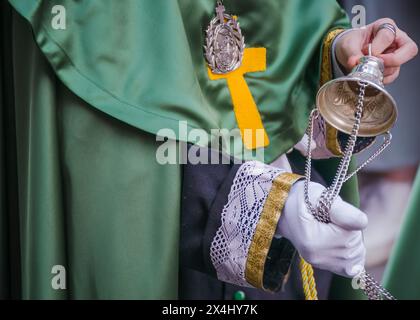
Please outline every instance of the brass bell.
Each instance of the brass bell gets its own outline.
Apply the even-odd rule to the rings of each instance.
[[[357,103],[359,96],[359,83],[362,81],[368,84],[365,94],[363,113],[358,136],[363,137],[375,137],[390,131],[397,119],[397,108],[396,103],[392,96],[386,91],[383,84],[384,74],[384,65],[382,60],[370,55],[362,57],[357,65],[348,76],[335,79],[327,83],[321,87],[317,95],[317,106],[320,113],[329,124],[340,131],[350,135],[355,122],[355,112]]]

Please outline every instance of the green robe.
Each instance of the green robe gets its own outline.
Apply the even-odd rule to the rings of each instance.
[[[400,233],[401,234],[396,243],[390,257],[383,281],[386,288],[398,299],[416,300],[420,299],[420,251],[418,247],[420,240],[420,235],[417,229],[420,224],[420,172],[415,182],[403,224]]]
[[[236,128],[236,122],[225,81],[209,81],[203,56],[204,31],[214,14],[215,0],[72,1],[8,0],[13,7],[12,24],[2,31],[9,36],[3,38],[8,53],[2,57],[1,187],[2,191],[0,219],[0,291],[1,296],[44,299],[89,298],[169,299],[177,297],[179,223],[181,188],[181,165],[158,165],[155,157],[157,145],[155,134],[162,128],[170,128],[178,132],[178,120],[187,120],[190,129]],[[329,29],[347,25],[346,16],[333,0],[312,1],[308,0],[226,1],[227,11],[237,15],[248,47],[267,47],[267,71],[247,75],[246,80],[260,111],[271,142],[265,153],[265,161],[270,162],[289,149],[302,137],[318,86],[321,59],[320,50],[323,38]],[[51,269],[56,265],[64,265],[67,272],[66,290],[53,290]],[[52,5],[63,4],[66,10],[66,31],[52,28]],[[354,181],[343,191],[357,200]],[[336,161],[319,163],[332,172],[336,167]]]

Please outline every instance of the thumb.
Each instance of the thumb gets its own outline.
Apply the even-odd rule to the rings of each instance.
[[[352,69],[359,63],[359,61],[364,55],[362,51],[357,51],[359,52],[354,52],[348,59],[347,63],[349,68]]]
[[[338,59],[340,63],[348,69],[351,70],[357,65],[359,61],[364,55],[364,35],[363,35],[365,31],[361,30],[354,30],[346,34],[339,40],[339,44],[337,44],[336,54]]]
[[[349,55],[348,61],[347,62],[350,67],[353,68],[357,65],[359,64],[360,59],[369,54],[369,45],[367,44],[361,47],[356,45],[355,44]]]
[[[330,214],[330,218],[333,223],[338,226],[346,230],[350,231],[365,230],[368,224],[368,220],[367,215],[355,207],[349,204],[338,198],[334,203],[331,209]]]

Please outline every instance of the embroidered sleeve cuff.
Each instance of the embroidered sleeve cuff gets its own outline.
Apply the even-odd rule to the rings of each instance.
[[[320,84],[322,86],[333,78],[333,61],[336,61],[335,57],[335,53],[333,50],[333,45],[335,38],[345,31],[345,29],[334,29],[329,31],[325,37],[322,46],[322,59],[321,63]],[[333,58],[334,55],[334,60]]]
[[[320,86],[322,86],[329,81],[333,79],[334,74],[333,70],[339,73],[338,63],[335,56],[335,40],[346,30],[342,29],[334,29],[329,32],[324,39],[322,47],[322,54],[321,71]],[[320,138],[316,142],[316,148],[314,151],[314,157],[319,159],[326,158],[330,158],[336,156],[342,156],[341,150],[338,148],[337,139],[333,136],[336,136],[337,130],[324,122],[322,118],[319,118],[316,128],[320,128],[319,134],[315,135]]]
[[[229,193],[227,202],[224,206],[221,215],[221,223],[210,246],[210,257],[219,280],[241,286],[262,288],[273,291],[279,288],[289,269],[291,261],[295,253],[293,246],[285,239],[274,239],[274,235],[281,212],[291,186],[300,176],[288,173],[283,170],[257,162],[247,162],[238,169]]]

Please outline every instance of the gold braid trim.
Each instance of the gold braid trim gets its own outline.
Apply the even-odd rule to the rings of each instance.
[[[336,37],[346,29],[334,29],[328,33],[324,39],[322,49],[322,59],[321,68],[320,85],[323,85],[332,79],[332,60],[331,62],[332,46],[333,42]],[[336,156],[344,156],[338,142],[337,138],[338,132],[335,128],[326,123],[326,145],[329,151],[330,151]]]
[[[333,30],[332,30],[325,36],[322,47],[322,57],[321,70],[320,85],[322,86],[323,85],[332,79],[332,67],[331,54],[333,42],[336,37],[340,34],[346,30],[344,29],[335,29]]]
[[[302,176],[289,173],[284,173],[275,178],[268,196],[263,208],[263,210],[259,220],[250,246],[246,263],[245,277],[248,283],[255,287],[264,289],[263,282],[264,269],[269,249],[277,227],[278,221],[292,185],[298,180],[302,178]]]
[[[338,139],[338,130],[333,127],[327,123],[325,122],[326,135],[325,140],[326,138],[326,146],[329,151],[334,155],[338,157],[344,156],[340,146]]]

